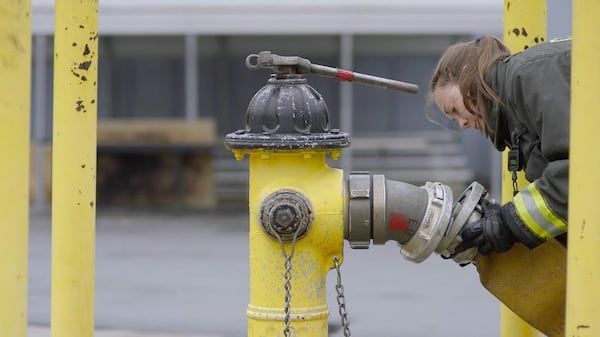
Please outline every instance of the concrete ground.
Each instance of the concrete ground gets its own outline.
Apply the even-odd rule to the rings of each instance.
[[[135,330],[122,330],[103,329],[99,330],[96,330],[94,334],[95,337],[218,337],[217,335],[197,334],[186,334],[162,332],[137,331]],[[51,337],[51,331],[49,327],[45,326],[30,326],[28,329],[28,337]]]
[[[98,337],[241,337],[247,335],[245,310],[248,303],[248,215],[242,212],[210,213],[193,213],[114,211],[101,211],[97,213],[95,319]],[[346,244],[342,275],[352,336],[459,337],[499,336],[499,304],[480,284],[474,266],[461,267],[436,255],[418,265],[402,258],[395,244],[389,243],[383,246],[373,246],[367,250],[353,250]],[[37,212],[30,216],[30,240],[29,337],[50,337],[50,262],[51,220],[48,212]],[[335,274],[330,272],[327,279],[327,299],[330,310],[330,336],[342,336],[335,294]]]

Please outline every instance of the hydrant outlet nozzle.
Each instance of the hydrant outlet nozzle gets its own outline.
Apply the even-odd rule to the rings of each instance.
[[[281,189],[266,197],[261,206],[261,212],[260,221],[263,228],[268,235],[275,239],[279,237],[284,241],[291,241],[296,234],[297,240],[307,234],[313,219],[313,211],[309,200],[299,192],[289,189]]]

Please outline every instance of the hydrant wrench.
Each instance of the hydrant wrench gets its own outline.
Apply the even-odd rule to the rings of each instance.
[[[246,59],[246,65],[248,69],[254,70],[262,68],[269,68],[274,70],[279,73],[315,74],[333,78],[337,80],[344,81],[353,82],[390,89],[411,93],[417,93],[419,88],[416,84],[408,83],[380,77],[322,65],[312,64],[308,59],[297,56],[283,56],[271,53],[270,51],[262,51],[257,54],[250,54]]]

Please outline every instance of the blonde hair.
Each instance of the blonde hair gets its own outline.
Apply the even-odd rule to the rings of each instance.
[[[490,131],[484,115],[486,101],[496,102],[502,105],[503,103],[484,80],[488,69],[493,63],[510,55],[510,50],[495,36],[484,36],[473,41],[457,43],[448,47],[440,59],[434,71],[430,86],[431,96],[437,88],[449,85],[458,85],[463,98],[465,108],[473,114],[481,118],[484,124],[484,132],[487,136]]]

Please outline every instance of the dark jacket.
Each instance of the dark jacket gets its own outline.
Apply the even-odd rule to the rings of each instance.
[[[518,148],[523,169],[530,184],[513,197],[513,201],[503,206],[502,213],[510,228],[521,241],[532,248],[567,231],[569,149],[570,99],[571,40],[556,42],[549,42],[531,47],[522,52],[515,54],[492,65],[487,71],[486,82],[497,95],[504,104],[489,104],[486,117],[491,129],[490,138],[498,150],[502,151],[506,147]]]

